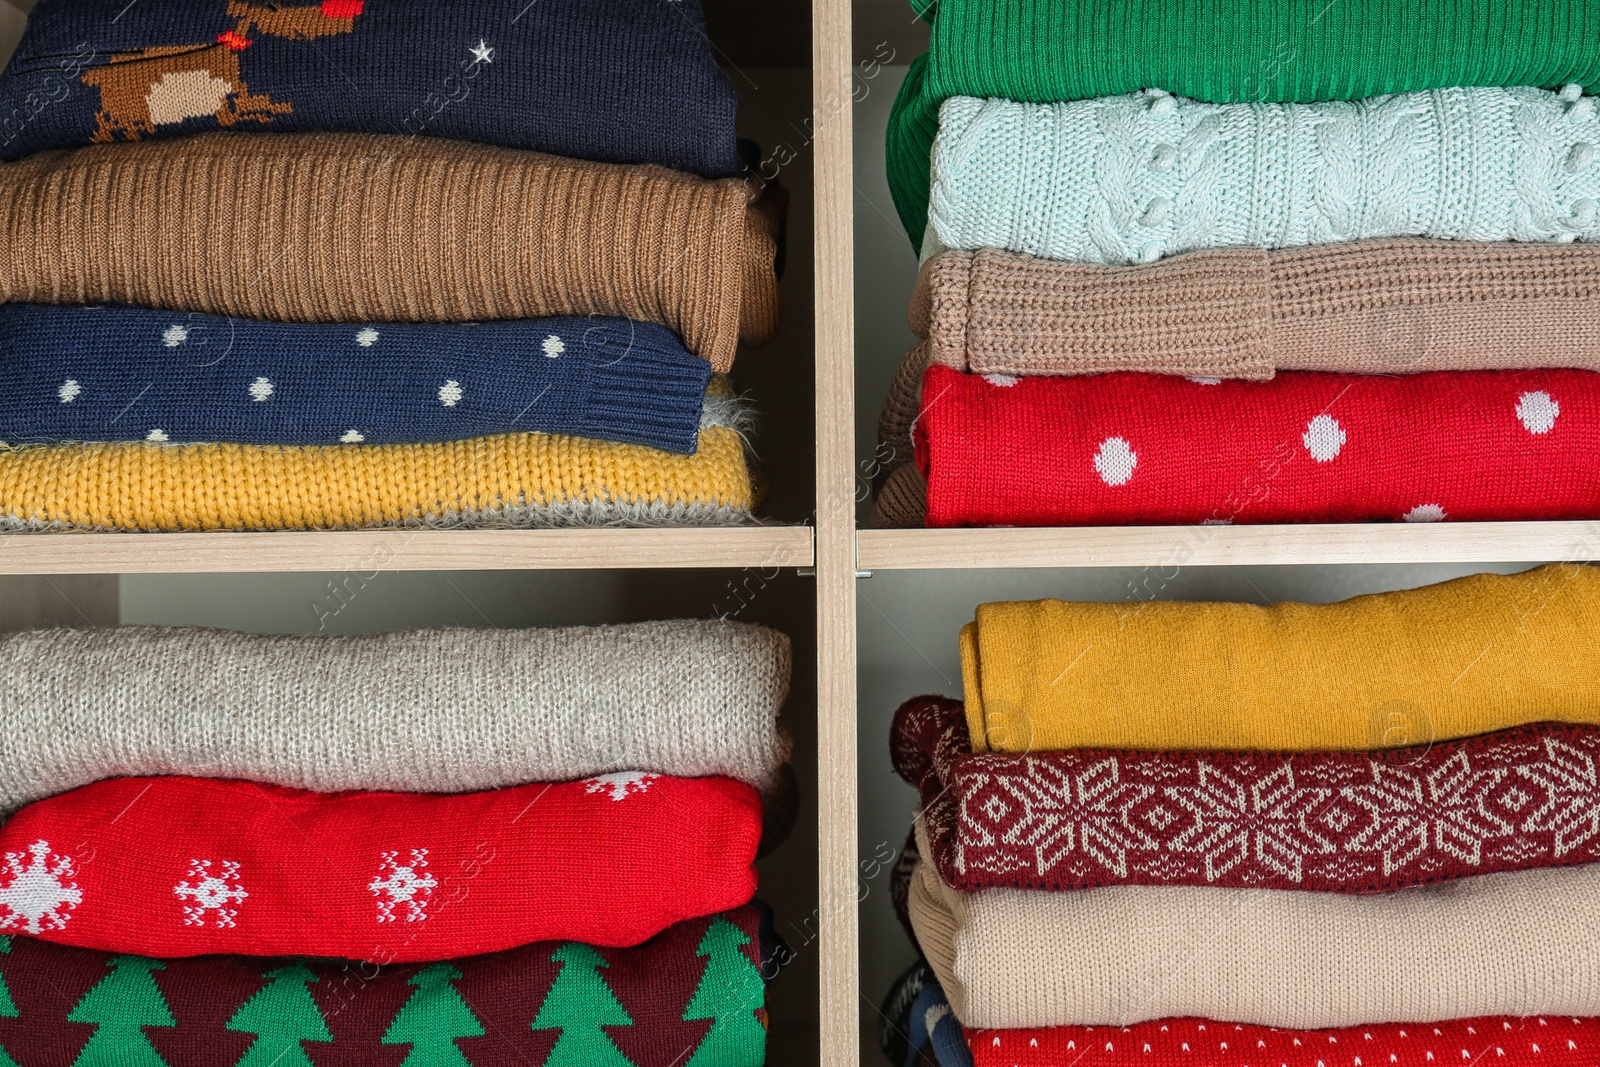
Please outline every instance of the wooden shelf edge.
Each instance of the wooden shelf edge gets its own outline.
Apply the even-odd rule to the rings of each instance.
[[[858,567],[864,570],[1218,566],[1251,566],[1332,564],[1473,563],[1600,559],[1600,521],[1483,523],[1031,528],[931,530],[862,530],[858,535]]]
[[[814,565],[813,532],[809,526],[770,527],[495,530],[385,529],[338,531],[241,533],[22,533],[0,536],[0,574],[263,572],[423,570],[470,570],[806,567]]]

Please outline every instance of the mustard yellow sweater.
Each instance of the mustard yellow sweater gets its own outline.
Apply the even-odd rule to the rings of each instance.
[[[1417,589],[1364,596],[1329,605],[1150,602],[1139,603],[1015,602],[984,604],[960,634],[966,709],[973,750],[1009,752],[1074,748],[1352,750],[1411,745],[1469,736],[1541,720],[1600,724],[1600,662],[1595,651],[1600,630],[1600,568],[1556,563],[1513,576],[1480,574]]]

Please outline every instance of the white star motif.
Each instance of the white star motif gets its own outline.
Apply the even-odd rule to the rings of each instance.
[[[257,377],[248,388],[248,392],[254,402],[263,402],[273,395],[274,387],[270,380],[264,377]]]
[[[59,401],[64,404],[72,402],[83,391],[81,386],[75,379],[67,379],[57,390]]]
[[[70,917],[70,912],[83,900],[83,893],[71,880],[76,873],[71,857],[52,853],[48,842],[41,839],[30,846],[26,852],[6,852],[5,857],[6,872],[11,875],[11,881],[0,890],[0,930],[19,929],[34,935],[50,929],[61,929]]]
[[[469,49],[474,58],[474,62],[491,63],[494,50],[492,47],[487,46],[485,41],[480,38],[480,41],[476,47]]]
[[[182,344],[188,337],[188,331],[186,327],[180,324],[173,324],[163,332],[162,337],[166,347],[175,348]]]
[[[378,330],[372,327],[368,326],[362,328],[356,333],[355,340],[358,345],[364,347],[370,347],[379,340],[380,335]]]
[[[549,358],[556,358],[565,352],[565,345],[559,337],[552,334],[545,338],[541,346],[544,355]]]
[[[621,801],[631,795],[646,793],[651,783],[659,776],[646,772],[614,772],[583,780],[588,794],[601,793],[608,793],[613,801]]]

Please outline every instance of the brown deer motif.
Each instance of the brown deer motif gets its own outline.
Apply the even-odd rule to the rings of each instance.
[[[243,121],[270,123],[274,115],[292,112],[293,104],[252,93],[241,76],[239,54],[254,43],[252,33],[298,41],[352,32],[355,17],[361,13],[364,0],[322,0],[319,6],[297,7],[229,0],[227,10],[236,27],[220,34],[215,42],[151,47],[112,55],[107,64],[83,72],[81,82],[100,91],[100,104],[91,141],[136,140],[162,126],[211,115],[224,127]]]

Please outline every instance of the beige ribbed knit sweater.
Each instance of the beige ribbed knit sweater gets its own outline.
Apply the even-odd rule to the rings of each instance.
[[[0,299],[49,303],[127,302],[152,307],[291,321],[464,321],[592,314],[616,315],[668,325],[720,372],[729,368],[738,342],[763,343],[777,330],[778,300],[774,263],[781,189],[752,204],[753,189],[740,179],[708,180],[656,167],[601,164],[443,139],[351,134],[265,134],[218,132],[156,142],[103,145],[38,154],[0,167]]]
[[[1122,886],[1074,892],[993,889],[963,894],[941,883],[933,865],[920,861],[910,883],[909,910],[918,941],[962,1023],[978,1029],[1117,1024],[1185,1016],[1296,1029],[1333,1028],[1380,1022],[1423,1022],[1483,1015],[1600,1015],[1600,865],[1492,874],[1381,895],[1357,896],[1298,891]]]
[[[637,769],[681,776],[728,775],[774,791],[789,745],[775,723],[791,677],[788,637],[761,626],[732,622],[683,620],[614,626],[511,630],[448,629],[355,636],[266,636],[214,630],[125,627],[90,631],[46,630],[0,636],[0,811],[112,776],[170,774],[241,778],[322,791],[370,789],[460,793]]]
[[[936,254],[923,267],[908,313],[912,329],[929,340],[931,360],[960,370],[1013,375],[1060,375],[1123,371],[1263,379],[1280,369],[1367,373],[1534,368],[1600,368],[1600,247],[1580,243],[1557,245],[1390,239],[1281,250],[1241,249],[1197,252],[1138,267],[1053,262],[993,249]]]

